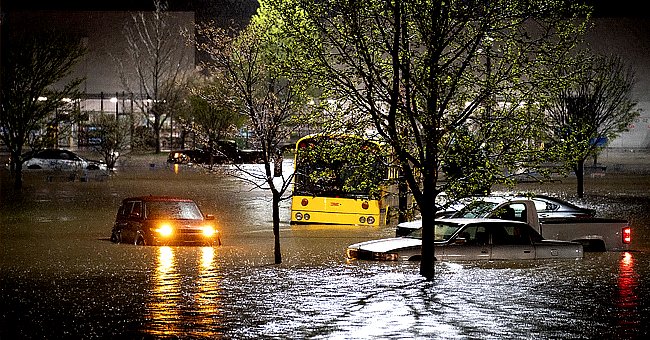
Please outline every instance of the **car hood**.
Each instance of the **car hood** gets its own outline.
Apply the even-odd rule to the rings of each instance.
[[[418,247],[422,245],[422,240],[418,238],[400,237],[396,237],[398,238],[393,238],[374,240],[358,243],[349,246],[348,248],[357,249],[379,253],[387,252],[399,249],[411,247]]]

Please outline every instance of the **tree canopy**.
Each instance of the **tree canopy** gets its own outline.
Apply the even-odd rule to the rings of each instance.
[[[570,52],[576,45],[588,13],[587,8],[573,1],[555,0],[440,1],[420,0],[383,1],[339,0],[320,2],[305,0],[265,0],[260,7],[263,14],[281,23],[278,34],[302,52],[293,54],[297,60],[292,61],[295,71],[326,88],[332,99],[343,102],[369,117],[373,128],[394,150],[410,190],[421,209],[424,229],[421,273],[430,279],[433,275],[433,233],[432,226],[436,196],[444,190],[452,196],[465,194],[491,183],[485,183],[486,174],[492,175],[491,181],[504,180],[503,176],[535,156],[533,145],[541,137],[540,120],[544,118],[537,109],[541,88],[555,85],[552,71],[570,64]],[[441,181],[445,165],[451,169],[455,160],[467,152],[477,155],[471,168],[463,167],[463,185],[454,185],[458,181]]]
[[[87,52],[80,39],[51,31],[25,35],[15,32],[7,35],[6,48],[2,48],[1,75],[1,94],[0,135],[5,145],[9,148],[11,155],[11,166],[15,171],[15,186],[18,190],[22,185],[22,153],[25,146],[37,149],[49,144],[57,144],[52,139],[57,134],[48,134],[48,129],[56,131],[61,121],[74,121],[75,99],[79,98],[78,87],[83,80],[69,78],[72,68]]]
[[[582,197],[584,192],[583,182],[584,162],[589,156],[594,156],[609,140],[613,139],[620,133],[627,130],[628,126],[640,113],[635,109],[636,103],[631,97],[631,92],[635,82],[634,70],[624,64],[620,57],[592,56],[583,58],[583,62],[577,68],[569,70],[563,69],[559,71],[558,79],[567,79],[567,85],[560,88],[549,88],[548,106],[545,111],[548,121],[548,134],[550,150],[561,156],[564,163],[574,171],[578,179],[577,190],[578,197]]]

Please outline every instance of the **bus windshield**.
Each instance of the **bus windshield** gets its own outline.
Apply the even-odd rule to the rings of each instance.
[[[354,136],[316,136],[301,139],[296,145],[296,173],[294,185],[294,194],[333,197],[358,198],[378,198],[380,191],[379,187],[387,177],[387,165],[386,158],[379,144]]]

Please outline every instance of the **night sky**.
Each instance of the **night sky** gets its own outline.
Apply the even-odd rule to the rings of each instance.
[[[91,1],[84,3],[78,0],[1,0],[0,4],[3,10],[121,10],[149,10],[153,8],[153,0],[113,0]],[[257,4],[257,0],[169,0],[170,10],[181,11],[196,11],[198,16],[221,11],[225,8],[237,9],[244,8],[248,11],[255,8]],[[596,7],[596,16],[624,16],[647,17],[648,13],[644,8],[645,2],[636,0],[585,0]]]

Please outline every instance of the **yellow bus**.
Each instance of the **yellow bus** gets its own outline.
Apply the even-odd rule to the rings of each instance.
[[[380,143],[352,135],[310,135],[297,140],[294,161],[295,173],[291,209],[291,223],[363,225],[378,226],[385,223],[388,209],[386,186],[390,170],[387,154]]]

